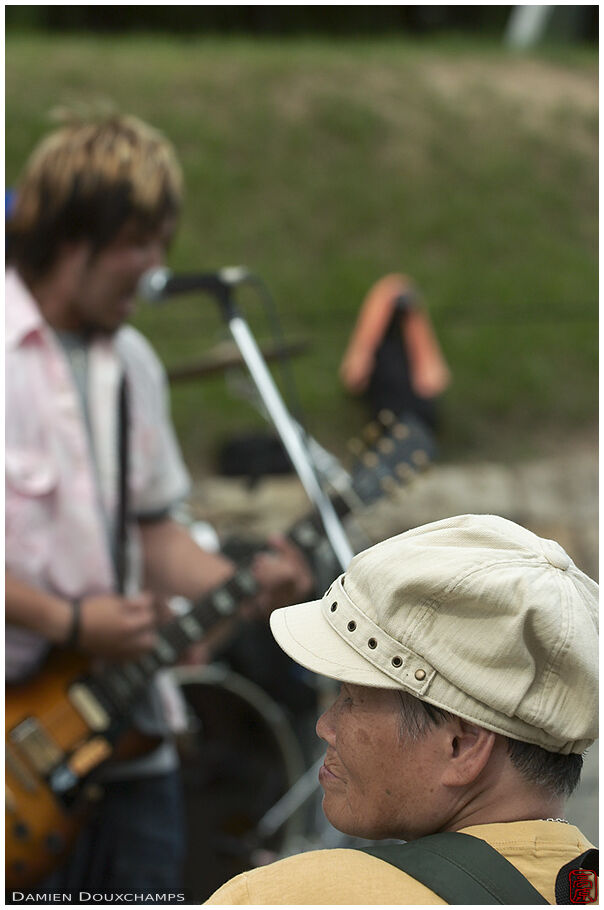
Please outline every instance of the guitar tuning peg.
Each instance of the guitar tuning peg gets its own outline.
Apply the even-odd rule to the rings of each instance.
[[[363,455],[362,460],[363,464],[368,468],[373,469],[377,467],[379,463],[379,459],[375,452],[369,451]]]
[[[382,409],[378,415],[378,419],[384,427],[388,427],[392,425],[396,419],[394,413],[390,410],[386,409]]]
[[[394,442],[389,438],[385,437],[380,439],[377,446],[378,450],[384,455],[388,455],[392,453],[395,447]]]
[[[397,439],[402,440],[407,438],[410,433],[409,429],[405,423],[399,422],[393,427],[392,431],[392,435]]]
[[[359,438],[355,437],[348,441],[347,446],[352,455],[359,457],[365,449],[365,444]]]
[[[401,462],[396,466],[395,471],[400,480],[406,483],[411,482],[415,475],[413,469],[409,464],[405,462]]]
[[[377,422],[371,422],[364,428],[363,433],[364,436],[367,441],[372,444],[381,436],[381,430]]]
[[[395,493],[399,489],[398,485],[392,476],[386,476],[380,480],[380,486],[384,492],[391,495]]]
[[[419,449],[412,452],[412,461],[418,468],[423,469],[427,467],[429,462],[428,456],[425,450]]]

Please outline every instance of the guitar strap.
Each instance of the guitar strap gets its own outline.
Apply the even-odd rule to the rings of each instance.
[[[115,529],[116,543],[115,552],[117,591],[120,595],[125,593],[127,570],[127,533],[128,499],[129,443],[129,400],[127,378],[124,370],[120,384],[118,396],[118,453],[118,491]]]
[[[473,836],[457,832],[448,832],[428,836],[406,843],[363,848],[367,852],[397,867],[428,887],[449,904],[464,904],[468,905],[491,904],[529,905],[549,904],[524,876],[504,857],[486,842]]]

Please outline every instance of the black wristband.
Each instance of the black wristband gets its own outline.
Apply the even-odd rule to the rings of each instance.
[[[81,614],[81,601],[78,599],[74,599],[69,602],[72,612],[71,624],[68,635],[64,643],[64,648],[72,649],[76,647],[79,639]]]

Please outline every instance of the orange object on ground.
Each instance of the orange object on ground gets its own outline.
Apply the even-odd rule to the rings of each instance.
[[[418,300],[410,278],[402,274],[389,274],[372,286],[365,298],[340,368],[340,377],[347,390],[353,394],[368,393],[376,411],[381,405],[399,413],[403,410],[425,410],[424,405],[446,390],[451,380],[451,373],[442,352],[427,311]]]

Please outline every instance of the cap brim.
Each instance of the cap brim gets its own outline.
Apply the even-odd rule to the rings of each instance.
[[[325,618],[322,611],[322,601],[318,600],[277,609],[270,615],[270,625],[273,636],[283,651],[299,664],[315,673],[344,682],[368,686],[398,689],[400,685],[366,660],[341,638]]]

